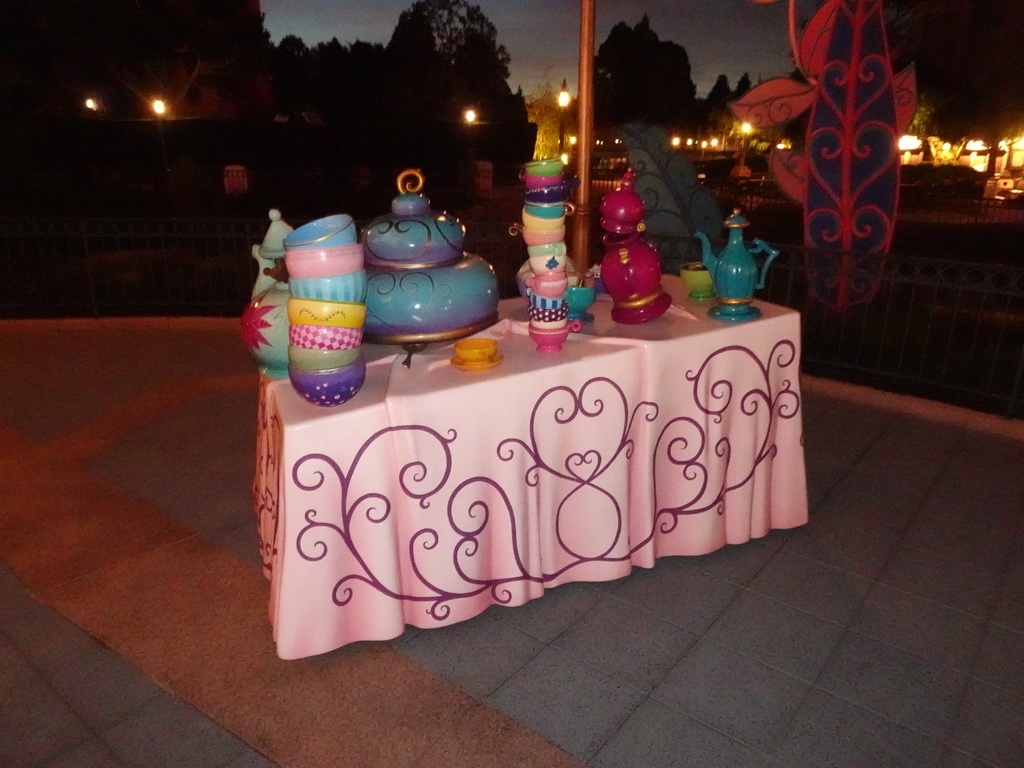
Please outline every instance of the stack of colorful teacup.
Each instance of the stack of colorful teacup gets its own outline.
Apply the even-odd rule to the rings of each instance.
[[[522,236],[526,244],[532,276],[527,279],[527,294],[530,304],[530,334],[541,352],[554,352],[559,350],[569,331],[567,316],[566,293],[568,285],[566,266],[565,214],[572,211],[572,204],[567,201],[574,183],[565,181],[562,161],[553,157],[528,163],[525,168],[525,202],[522,214]]]
[[[337,406],[351,399],[364,384],[366,369],[361,343],[366,314],[366,276],[363,266],[363,253],[352,217],[346,214],[338,214],[313,221],[292,231],[284,240],[285,256],[291,294],[288,303],[289,331],[289,377],[295,390],[308,401],[321,406]]]

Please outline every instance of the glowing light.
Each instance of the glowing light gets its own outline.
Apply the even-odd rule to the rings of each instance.
[[[90,97],[91,98],[86,98],[84,104],[87,109],[91,111],[97,111],[99,107],[97,101]]]
[[[560,158],[563,164],[568,164],[569,160],[569,155],[566,153],[562,153],[564,154],[561,154]]]
[[[741,126],[741,132],[744,134],[750,134],[753,129],[752,125],[748,122],[744,122]]]
[[[573,135],[569,137],[569,144],[574,146],[577,142],[577,137]]]
[[[916,136],[904,135],[899,138],[898,147],[901,151],[912,151],[920,149],[924,142]]]
[[[984,141],[979,139],[967,141],[965,148],[969,151],[973,152],[982,151],[986,151],[988,148]]]
[[[691,146],[694,144],[694,140],[691,138],[687,138],[686,142],[687,146]]]
[[[557,103],[559,107],[563,109],[569,106],[571,99],[571,95],[567,89],[567,82],[563,79],[562,87],[557,97]]]
[[[700,145],[702,149],[704,149],[708,146],[708,142],[706,140],[702,140]]]
[[[718,139],[716,138],[715,138],[711,140],[711,145],[713,148],[718,146]]]
[[[942,149],[947,152],[951,150],[952,146],[950,142],[944,142],[942,145]]]
[[[464,115],[464,119],[466,123],[472,125],[477,121],[477,114],[474,109],[470,108],[465,110]]]
[[[151,103],[151,109],[156,115],[161,116],[165,114],[167,110],[167,106],[165,102],[161,99],[154,99]]]
[[[671,140],[672,146],[676,147],[680,146],[681,142],[681,138],[677,136],[673,136]]]

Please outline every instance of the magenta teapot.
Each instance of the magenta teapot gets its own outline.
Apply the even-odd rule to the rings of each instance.
[[[634,173],[628,168],[616,188],[605,195],[600,204],[601,227],[606,230],[603,240],[606,250],[601,265],[601,277],[605,290],[613,299],[612,320],[625,324],[640,324],[662,316],[671,304],[671,296],[661,288],[661,262],[659,254],[640,234],[645,230],[643,201],[633,189]]]

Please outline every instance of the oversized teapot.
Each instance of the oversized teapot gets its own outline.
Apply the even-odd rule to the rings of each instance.
[[[429,199],[420,192],[424,184],[423,174],[414,168],[399,173],[397,184],[399,194],[393,199],[391,212],[375,219],[364,229],[362,241],[367,279],[365,342],[401,345],[410,352],[421,349],[428,342],[448,341],[470,335],[497,322],[498,288],[496,275],[491,265],[480,257],[463,251],[465,227],[455,216],[431,209]]]
[[[706,236],[699,231],[695,233],[702,245],[702,262],[711,274],[716,294],[716,305],[709,310],[709,315],[722,320],[742,321],[754,319],[761,314],[760,310],[752,305],[754,291],[763,288],[768,268],[780,252],[756,237],[748,248],[743,239],[743,230],[749,223],[738,207],[724,222],[729,234],[726,245],[717,256],[712,251],[710,243]],[[759,252],[767,255],[760,267],[754,257]]]
[[[285,264],[283,241],[293,228],[282,220],[279,209],[271,209],[268,215],[270,222],[263,244],[252,245],[252,256],[260,266],[251,295],[251,301],[244,311],[241,320],[243,342],[254,360],[260,373],[275,379],[288,378],[289,323],[287,313],[287,304],[290,294],[287,271]]]
[[[641,236],[645,228],[643,200],[633,189],[635,175],[630,167],[612,191],[606,194],[600,204],[601,226],[606,232],[603,238],[605,253],[601,265],[601,278],[605,289],[615,302],[610,314],[615,322],[626,324],[637,324],[647,322],[663,315],[671,304],[671,296],[661,288],[661,263],[659,253]]]

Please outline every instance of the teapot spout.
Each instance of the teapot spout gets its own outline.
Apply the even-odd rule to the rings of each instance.
[[[705,268],[714,274],[718,259],[711,250],[710,242],[704,233],[698,231],[694,233],[696,238],[701,242],[701,262]]]

